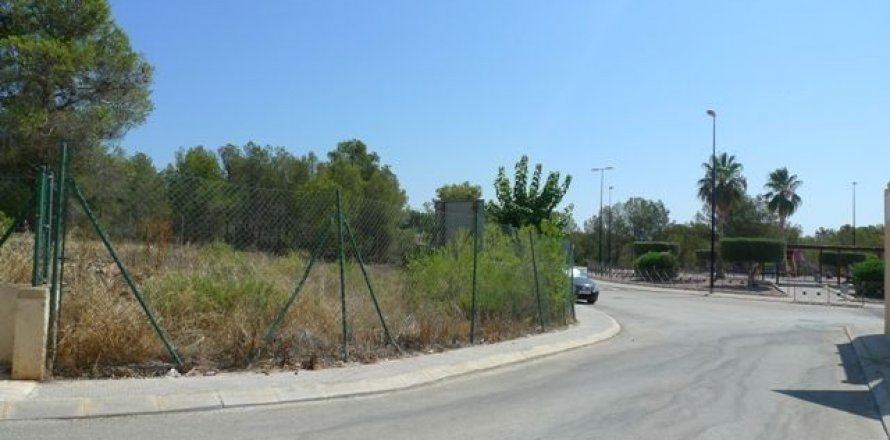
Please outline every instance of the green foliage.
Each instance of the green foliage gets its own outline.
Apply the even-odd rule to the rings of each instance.
[[[528,228],[517,230],[506,230],[498,225],[486,225],[485,238],[478,260],[478,291],[477,304],[481,316],[490,318],[505,317],[527,319],[537,315],[537,307]],[[471,312],[473,248],[471,236],[463,232],[463,235],[428,253],[412,257],[407,266],[407,275],[411,302],[437,308],[443,313],[451,313],[456,310],[467,317]],[[565,309],[568,280],[565,270],[566,256],[563,239],[542,235],[534,231],[534,244],[545,312],[548,321],[561,320]]]
[[[638,273],[650,275],[655,274],[660,278],[667,278],[671,279],[676,277],[679,269],[679,263],[675,255],[670,252],[648,252],[636,258],[634,266]]]
[[[450,184],[444,185],[436,189],[436,195],[438,199],[443,201],[450,200],[476,200],[481,199],[482,193],[481,186],[471,184],[467,181],[457,184]]]
[[[7,216],[4,212],[0,211],[0,235],[5,234],[7,230],[12,224],[14,220],[13,218]]]
[[[837,245],[851,245],[853,242],[853,228],[849,225],[844,225],[838,229],[821,228],[817,229],[813,237],[803,240],[806,243]],[[856,242],[857,246],[872,247],[883,247],[885,230],[883,223],[878,225],[856,226]]]
[[[747,263],[753,263],[776,262],[783,260],[785,252],[785,243],[781,240],[761,238],[724,238],[720,240],[720,254],[723,260],[732,262]]]
[[[667,242],[645,241],[638,241],[633,243],[634,255],[641,256],[650,252],[669,252],[676,256],[679,255],[679,243]]]
[[[150,91],[153,69],[142,56],[133,50],[126,35],[114,22],[107,0],[1,0],[0,5],[0,134],[0,172],[25,173],[36,163],[56,164],[57,143],[63,140],[69,141],[78,153],[75,157],[75,169],[85,174],[99,169],[94,159],[105,152],[104,141],[121,137],[129,129],[144,122],[151,110]]]
[[[864,261],[854,264],[852,269],[853,281],[857,293],[870,297],[883,297],[885,288],[884,284],[885,278],[885,260],[875,257],[869,257]]]
[[[649,241],[657,239],[664,231],[667,226],[670,222],[669,215],[669,211],[660,200],[653,201],[639,197],[632,197],[626,201],[623,205],[622,215],[630,226],[632,236],[635,241]]]
[[[821,254],[820,263],[827,266],[831,266],[836,268],[841,267],[845,267],[859,263],[864,262],[869,255],[856,252],[847,252],[825,251]]]
[[[768,191],[764,196],[767,201],[767,205],[769,210],[778,216],[780,230],[784,231],[787,218],[795,213],[802,202],[801,198],[797,193],[798,189],[803,182],[799,180],[796,174],[790,174],[787,168],[783,167],[777,169],[770,173],[765,187]]]
[[[560,186],[560,172],[550,172],[545,182],[542,182],[542,164],[536,164],[530,183],[528,181],[528,157],[524,155],[515,165],[514,183],[511,188],[510,180],[506,177],[505,167],[500,167],[494,184],[497,200],[488,205],[490,215],[499,223],[511,225],[518,228],[529,225],[540,226],[543,221],[553,219],[553,211],[563,198],[568,189],[571,182],[571,176],[567,175]],[[565,224],[558,225],[564,228]]]
[[[733,210],[737,203],[744,199],[747,188],[747,181],[742,174],[743,168],[742,164],[736,161],[735,156],[724,152],[717,156],[710,157],[708,162],[702,164],[706,174],[698,182],[698,197],[710,208],[712,200],[712,186],[716,187],[716,211],[719,225],[723,225],[728,221]]]

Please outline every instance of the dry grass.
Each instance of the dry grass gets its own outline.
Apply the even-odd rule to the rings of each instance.
[[[121,257],[185,361],[191,366],[207,369],[244,369],[251,354],[260,347],[265,333],[292,291],[307,262],[306,254],[279,256],[233,250],[224,245],[196,246],[176,246],[159,250],[139,244],[118,244]],[[68,244],[55,373],[72,376],[103,376],[160,370],[171,361],[140,307],[100,241],[69,238]],[[320,262],[313,268],[302,292],[285,318],[272,344],[263,352],[259,365],[263,367],[316,368],[337,363],[342,355],[341,307],[338,265],[334,262]],[[371,264],[368,271],[390,331],[406,353],[437,351],[466,344],[470,327],[469,316],[458,297],[424,301],[424,292],[414,292],[402,267]],[[358,265],[350,263],[346,272],[346,303],[351,361],[370,362],[399,355],[385,340],[383,330]],[[31,281],[31,243],[28,236],[16,236],[0,249],[0,281],[18,283]],[[479,336],[486,341],[504,340],[535,331],[534,316],[515,320],[507,315],[485,315],[480,323]]]

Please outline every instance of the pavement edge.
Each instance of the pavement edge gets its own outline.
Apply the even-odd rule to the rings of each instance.
[[[860,339],[853,336],[849,326],[844,326],[844,330],[853,347],[858,359],[860,366],[865,377],[868,388],[875,402],[886,435],[890,440],[890,386],[880,364],[875,358],[869,350],[866,344]]]
[[[622,327],[613,317],[599,310],[593,310],[609,321],[607,329],[580,338],[540,345],[507,353],[492,354],[472,360],[449,365],[422,369],[386,378],[331,384],[314,384],[308,388],[286,387],[231,390],[223,390],[199,396],[183,395],[181,400],[174,395],[153,395],[128,398],[126,402],[114,397],[107,399],[81,399],[77,398],[48,400],[0,400],[0,421],[27,420],[94,418],[192,411],[304,402],[388,393],[427,385],[448,379],[538,359],[595,344],[609,339],[620,333]]]

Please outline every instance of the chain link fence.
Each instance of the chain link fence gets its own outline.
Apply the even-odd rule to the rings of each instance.
[[[57,329],[50,347],[55,373],[74,376],[159,375],[178,362],[183,369],[318,368],[341,362],[372,362],[407,352],[435,351],[477,342],[494,342],[571,323],[574,301],[567,269],[570,261],[565,239],[541,234],[533,228],[517,229],[486,220],[482,209],[461,213],[410,212],[397,205],[335,190],[299,192],[238,186],[222,181],[161,174],[149,179],[129,181],[112,199],[68,179],[68,194],[49,193],[67,202],[64,226],[52,239],[62,236]],[[33,207],[28,204],[35,187],[34,178],[0,179],[1,212],[26,212],[0,218],[0,232],[12,231],[0,248],[0,282],[29,283],[34,260]]]

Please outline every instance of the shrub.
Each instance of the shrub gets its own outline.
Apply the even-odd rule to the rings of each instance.
[[[0,211],[0,236],[5,233],[12,223],[15,220],[7,216],[4,212]]]
[[[852,271],[854,285],[857,293],[869,297],[874,297],[883,298],[884,294],[884,289],[885,263],[883,259],[872,257],[854,265]]]
[[[636,271],[641,274],[658,274],[659,277],[665,277],[669,279],[675,278],[677,275],[679,264],[676,256],[669,252],[647,252],[636,259],[635,264]]]
[[[652,252],[669,252],[676,256],[679,255],[679,244],[674,242],[643,241],[638,241],[633,243],[634,256],[642,256],[647,253]]]
[[[720,255],[726,261],[739,263],[745,266],[748,276],[748,283],[749,287],[753,287],[754,283],[754,278],[758,264],[763,263],[772,263],[781,261],[785,254],[785,243],[780,240],[761,238],[725,238],[720,240]]]

